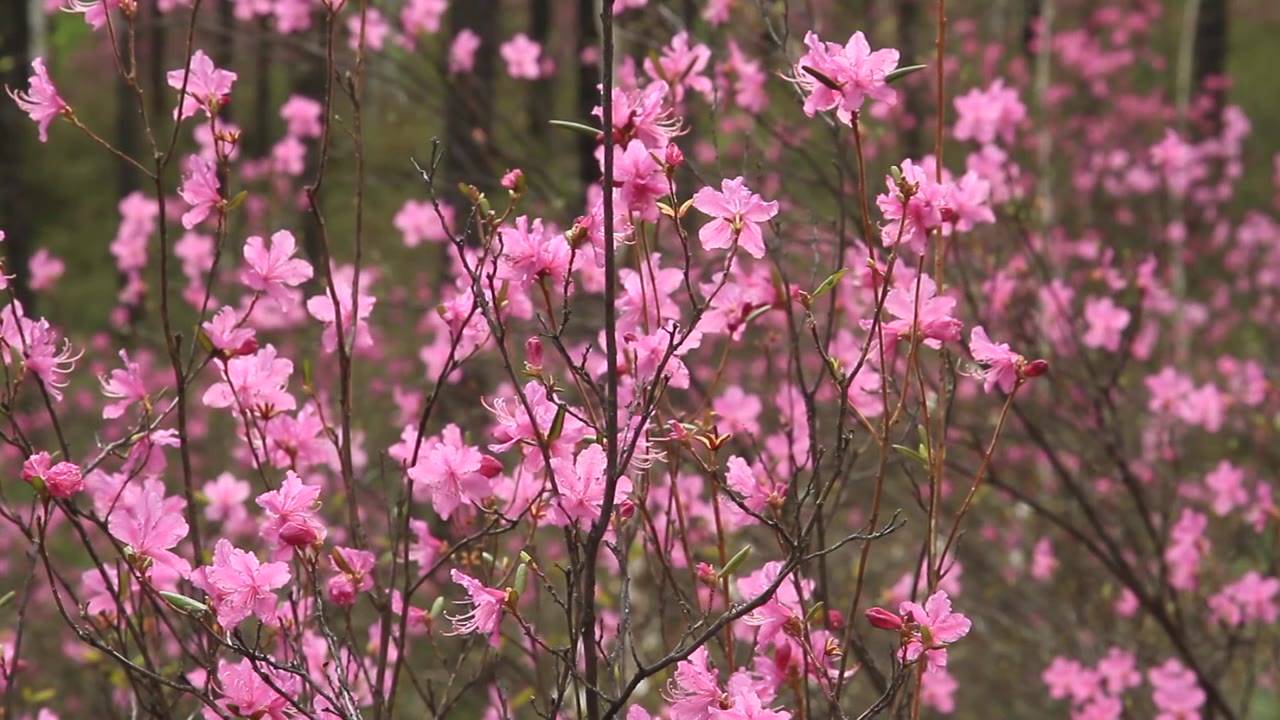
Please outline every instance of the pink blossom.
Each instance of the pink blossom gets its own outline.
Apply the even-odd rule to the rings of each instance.
[[[328,580],[327,587],[328,598],[336,604],[343,607],[353,606],[357,593],[367,591],[373,587],[372,571],[376,563],[376,557],[370,552],[353,548],[334,547],[331,556],[339,572]]]
[[[181,216],[183,227],[189,230],[193,228],[205,219],[216,209],[221,210],[224,204],[220,191],[220,182],[217,176],[217,167],[216,163],[197,156],[192,156],[187,160],[192,172],[184,176],[179,195],[191,208]]]
[[[28,263],[29,277],[28,286],[35,291],[51,290],[65,270],[65,263],[59,258],[53,255],[45,248],[38,248]]]
[[[528,216],[521,216],[515,219],[514,227],[499,231],[501,240],[502,257],[498,270],[498,277],[514,281],[522,288],[527,288],[540,282],[544,278],[550,279],[554,288],[562,287],[564,278],[569,274],[572,250],[562,234],[555,234],[545,231],[541,219],[535,219],[530,224]]]
[[[210,386],[202,398],[203,404],[215,408],[231,408],[236,414],[251,413],[263,418],[269,418],[279,413],[294,410],[297,405],[296,400],[287,390],[288,382],[293,369],[291,360],[278,357],[275,347],[268,344],[252,355],[232,357],[223,364],[223,380]]]
[[[449,73],[456,75],[469,73],[474,69],[475,55],[482,43],[481,37],[469,28],[463,28],[455,36],[450,45],[449,54]]]
[[[463,601],[472,605],[472,611],[460,616],[445,615],[453,624],[453,630],[445,635],[456,635],[476,633],[489,635],[489,644],[496,648],[499,644],[500,625],[504,608],[508,600],[506,591],[487,587],[479,581],[453,568],[450,575],[454,583],[461,584],[468,594],[468,601]]]
[[[923,255],[927,249],[928,236],[931,231],[942,226],[946,215],[955,214],[948,204],[949,186],[942,185],[921,165],[907,159],[900,162],[901,183],[891,175],[886,177],[887,193],[877,195],[876,204],[888,222],[881,226],[881,241],[885,247],[893,247],[905,243],[916,255]]]
[[[663,47],[661,54],[658,58],[646,57],[643,66],[645,73],[655,80],[665,82],[671,89],[676,103],[682,102],[686,88],[702,94],[708,101],[714,96],[714,84],[705,73],[711,58],[711,49],[703,44],[690,45],[690,39],[687,31],[682,31],[673,36],[669,44]]]
[[[1049,687],[1049,697],[1056,699],[1071,698],[1074,703],[1084,703],[1097,695],[1100,689],[1100,679],[1098,673],[1084,667],[1079,661],[1059,656],[1054,658],[1050,665],[1042,672],[1041,679]]]
[[[778,214],[778,205],[776,201],[764,202],[760,196],[746,188],[744,177],[722,180],[720,192],[708,187],[701,188],[693,197],[693,207],[715,218],[700,229],[699,238],[704,249],[729,249],[736,240],[745,252],[758,259],[765,257],[765,247],[761,225]]]
[[[580,452],[573,463],[567,458],[552,458],[551,467],[559,492],[554,502],[551,522],[559,526],[577,522],[588,528],[600,518],[604,499],[607,461],[604,448],[598,444],[592,444]],[[615,503],[620,502],[632,492],[632,482],[624,476],[617,479],[616,486]]]
[[[1097,662],[1096,671],[1107,692],[1117,696],[1123,694],[1126,690],[1138,687],[1142,682],[1142,674],[1138,671],[1135,657],[1133,653],[1117,647],[1113,647],[1108,650],[1108,654]]]
[[[1111,352],[1119,352],[1124,331],[1130,323],[1131,314],[1127,309],[1117,306],[1110,297],[1091,297],[1085,300],[1084,317],[1088,326],[1082,341],[1086,347],[1104,349]]]
[[[47,132],[50,125],[57,116],[70,113],[70,108],[59,95],[48,74],[43,59],[38,57],[32,61],[31,66],[35,74],[29,77],[29,86],[26,92],[15,91],[5,86],[6,91],[22,111],[29,115],[32,121],[37,123],[39,141],[47,142]],[[94,5],[102,5],[99,1],[95,0]]]
[[[448,8],[448,0],[408,0],[401,9],[400,19],[405,35],[412,37],[423,33],[432,34],[438,32],[441,26],[441,20]],[[468,29],[462,32],[470,32]]]
[[[256,499],[256,503],[266,512],[267,519],[262,528],[262,536],[270,540],[297,547],[315,545],[323,542],[327,533],[324,523],[316,512],[320,505],[320,486],[307,486],[295,472],[289,470],[279,489],[262,494]]]
[[[350,15],[347,21],[348,45],[354,52],[359,49],[361,41],[361,33],[363,29],[363,39],[366,49],[374,51],[380,51],[384,48],[386,40],[391,31],[391,25],[377,8],[369,7],[366,12]]]
[[[287,134],[296,138],[317,138],[321,136],[323,131],[323,105],[317,100],[299,95],[291,95],[281,107],[279,113],[280,117],[285,121]]]
[[[163,487],[147,484],[132,502],[121,501],[108,517],[108,529],[112,536],[129,547],[136,558],[152,561],[146,565],[148,574],[155,565],[167,569],[183,577],[188,576],[191,570],[189,562],[170,551],[188,534],[189,526],[180,511],[183,503],[167,503],[162,495]]]
[[[119,7],[120,0],[69,0],[67,6],[61,9],[66,12],[84,15],[85,22],[94,30],[99,30],[107,24],[109,12]]]
[[[414,483],[414,497],[428,496],[437,514],[447,521],[461,504],[480,504],[493,494],[492,479],[500,468],[492,459],[485,456],[476,448],[464,443],[461,430],[451,423],[441,432],[441,440],[424,444],[419,462],[407,471],[408,476]]]
[[[955,693],[959,688],[959,683],[944,667],[934,672],[927,672],[920,678],[921,684],[920,691],[922,705],[936,709],[939,713],[946,714],[954,713],[956,708]]]
[[[232,629],[252,614],[264,622],[271,622],[275,615],[277,599],[274,591],[286,585],[292,579],[287,564],[280,562],[261,563],[254,554],[235,548],[226,538],[220,538],[215,545],[212,565],[196,569],[192,574],[192,583],[203,590],[210,598],[219,624],[228,629]]]
[[[440,207],[441,213],[437,214],[435,207],[431,201],[418,201],[410,199],[406,201],[393,218],[393,226],[401,232],[405,246],[411,248],[417,247],[424,241],[433,243],[446,242],[449,238],[448,228],[453,222],[453,208],[446,205]],[[440,221],[442,214],[445,222]]]
[[[629,144],[631,140],[639,140],[645,148],[666,148],[679,133],[681,122],[671,107],[667,83],[655,80],[643,88],[630,90],[614,86],[612,112],[615,141],[620,146]],[[591,113],[598,118],[603,118],[602,106],[596,106]]]
[[[1248,491],[1244,488],[1244,471],[1238,468],[1228,461],[1222,460],[1204,479],[1205,486],[1213,495],[1213,510],[1219,516],[1225,516],[1238,507],[1247,505],[1250,499]]]
[[[709,665],[706,647],[702,646],[692,652],[687,659],[678,663],[673,677],[668,683],[664,696],[670,704],[668,711],[671,720],[705,720],[710,717],[710,712],[718,707],[724,694],[719,685],[717,674]]]
[[[1280,614],[1280,606],[1277,606],[1276,598],[1280,591],[1280,578],[1264,577],[1256,571],[1250,570],[1235,582],[1223,587],[1220,592],[1209,598],[1208,604],[1215,618],[1230,626],[1239,626],[1246,623],[1261,622],[1269,625],[1275,623]]]
[[[255,330],[245,327],[233,308],[227,306],[220,309],[211,320],[205,322],[201,326],[213,347],[225,358],[255,354],[258,348]]]
[[[124,365],[123,369],[113,369],[108,376],[100,378],[101,389],[103,396],[117,401],[105,404],[101,415],[105,419],[115,419],[121,417],[130,406],[136,403],[147,403],[148,392],[143,379],[140,365],[130,360],[127,351],[121,350],[119,356]]]
[[[908,601],[901,604],[899,611],[905,622],[912,624],[914,633],[906,642],[902,650],[904,662],[913,662],[924,654],[927,672],[936,672],[947,666],[947,646],[967,635],[972,623],[963,615],[952,612],[951,603],[945,591],[939,591],[927,599],[924,606]]]
[[[1179,660],[1171,658],[1162,665],[1151,669],[1147,672],[1148,679],[1153,688],[1152,698],[1159,712],[1155,720],[1190,720],[1200,717],[1199,709],[1204,704],[1206,697],[1204,692],[1200,687],[1194,671],[1184,667]]]
[[[378,298],[365,293],[366,284],[362,282],[360,291],[355,299],[355,311],[352,307],[353,284],[350,272],[333,274],[333,293],[337,296],[345,342],[351,340],[354,348],[366,348],[374,346],[368,321]],[[338,343],[337,328],[338,313],[334,312],[334,303],[329,292],[307,299],[306,308],[311,317],[324,324],[325,328],[322,337],[322,345],[327,352],[335,351]]]
[[[1170,587],[1179,590],[1193,590],[1196,586],[1200,560],[1209,550],[1209,540],[1203,536],[1208,523],[1207,517],[1200,513],[1184,508],[1178,520],[1171,529],[1169,543],[1164,552],[1164,559],[1169,571],[1168,580]]]
[[[955,298],[936,295],[936,284],[928,275],[921,275],[917,280],[891,290],[885,300],[884,309],[896,319],[883,324],[884,331],[898,337],[910,338],[917,337],[926,345],[935,349],[940,349],[943,342],[959,341],[962,322],[950,315],[956,304]],[[870,328],[870,323],[864,319],[863,326]],[[919,306],[916,301],[918,293]]]
[[[23,464],[21,475],[23,480],[32,484],[38,479],[51,496],[64,499],[69,498],[83,490],[84,486],[80,467],[76,464],[64,461],[54,464],[48,452],[38,452],[27,459]]]
[[[658,218],[657,200],[670,192],[663,169],[649,149],[639,139],[633,139],[626,146],[614,146],[614,174],[619,209],[636,214],[643,220],[656,222]]]
[[[224,712],[232,717],[255,718],[259,720],[287,720],[297,714],[291,701],[301,696],[301,679],[298,675],[279,670],[266,663],[246,659],[237,664],[232,664],[224,660],[219,661],[217,685],[222,695],[217,702]],[[204,712],[205,720],[212,720],[221,716],[207,707]]]
[[[292,305],[292,298],[286,289],[300,285],[312,277],[313,269],[306,260],[294,257],[296,250],[296,240],[290,231],[281,230],[272,234],[269,247],[260,236],[251,236],[246,239],[243,251],[245,266],[241,274],[241,282],[253,292],[262,293],[276,301],[282,307]]]
[[[994,386],[1006,393],[1010,392],[1019,379],[1019,367],[1024,361],[1021,355],[1011,351],[1006,343],[993,343],[988,337],[983,326],[976,326],[971,330],[970,351],[976,361],[986,367],[980,374],[984,379],[984,391],[989,393]]]
[[[799,60],[790,79],[799,85],[806,94],[803,111],[811,117],[820,112],[835,110],[840,122],[852,124],[854,113],[858,112],[867,97],[891,105],[895,99],[895,92],[887,83],[887,75],[897,67],[899,56],[898,50],[888,49],[872,51],[862,31],[854,33],[843,48],[836,43],[824,42],[814,33],[808,32],[803,39],[809,50]],[[805,69],[815,70],[822,79]]]
[[[510,40],[502,44],[499,49],[500,55],[507,64],[508,72],[512,78],[534,80],[540,77],[539,59],[542,51],[541,45],[523,33],[518,33]]]
[[[201,50],[196,49],[190,60],[189,68],[181,68],[167,72],[167,79],[169,86],[181,92],[186,89],[179,107],[175,111],[175,119],[182,120],[192,116],[198,111],[204,111],[208,115],[227,102],[233,84],[237,78],[236,73],[226,70],[216,68],[213,61]]]
[[[1026,108],[1020,100],[1016,89],[1004,87],[1003,79],[996,79],[985,91],[974,87],[966,94],[956,97],[954,101],[957,117],[953,133],[955,138],[962,141],[973,140],[985,145],[993,142],[998,135],[1006,145],[1012,143],[1018,126],[1027,118]]]
[[[208,520],[231,525],[248,517],[245,503],[251,495],[252,487],[248,482],[238,479],[229,472],[223,472],[214,480],[204,484],[200,490],[207,504],[204,515]]]

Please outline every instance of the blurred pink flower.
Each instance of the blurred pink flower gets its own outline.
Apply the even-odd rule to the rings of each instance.
[[[47,143],[47,132],[50,125],[57,116],[70,112],[69,106],[58,94],[57,90],[50,79],[42,58],[37,57],[30,63],[35,74],[29,77],[29,86],[26,92],[15,91],[5,86],[6,91],[22,111],[28,114],[37,125],[39,140]],[[94,5],[101,6],[100,2],[95,0]]]

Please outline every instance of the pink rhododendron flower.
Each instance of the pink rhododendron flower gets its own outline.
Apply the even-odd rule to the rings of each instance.
[[[32,484],[38,479],[51,496],[64,499],[69,498],[85,489],[79,465],[64,461],[54,464],[48,452],[38,452],[27,459],[23,464],[21,475],[23,480]]]
[[[357,593],[367,591],[373,587],[372,571],[376,563],[376,558],[371,552],[345,547],[334,547],[331,556],[339,572],[329,579],[326,587],[328,598],[341,607],[353,606]]]
[[[124,497],[108,517],[108,529],[112,536],[129,547],[136,558],[150,561],[145,572],[149,573],[158,565],[185,578],[191,573],[189,562],[170,551],[188,534],[189,526],[180,511],[185,502],[167,503],[161,493],[164,487],[148,485],[129,503]]]
[[[377,301],[375,296],[367,294],[363,282],[355,302],[355,311],[352,306],[353,283],[349,273],[334,274],[333,291],[337,297],[337,306],[340,310],[344,342],[353,338],[353,348],[371,348],[374,342],[367,323]],[[338,342],[337,318],[332,297],[327,293],[310,297],[306,303],[307,312],[326,327],[322,335],[322,345],[327,352],[335,352]]]
[[[245,659],[239,663],[233,664],[224,660],[219,661],[217,686],[221,694],[216,703],[232,717],[254,718],[260,720],[287,720],[297,714],[290,701],[301,696],[302,679],[297,675],[276,669],[265,663]],[[221,716],[207,707],[204,712],[205,720],[213,720]]]
[[[523,33],[518,33],[510,40],[502,44],[499,49],[500,55],[507,64],[508,72],[512,78],[534,80],[541,76],[539,61],[542,50],[541,45]]]
[[[1084,317],[1088,327],[1082,341],[1086,347],[1103,349],[1112,352],[1119,352],[1124,330],[1129,326],[1131,314],[1127,309],[1117,306],[1110,297],[1092,297],[1085,300]]]
[[[866,97],[892,105],[895,99],[895,92],[887,83],[887,75],[897,67],[899,56],[898,50],[888,49],[872,51],[862,31],[854,33],[843,47],[836,43],[824,42],[815,33],[807,32],[803,41],[809,50],[797,61],[791,80],[799,85],[805,93],[804,112],[811,117],[820,112],[835,110],[840,122],[852,124],[853,114],[859,111]]]
[[[442,431],[440,440],[424,444],[419,462],[406,472],[414,484],[414,498],[429,497],[433,508],[442,519],[448,520],[461,504],[481,504],[493,494],[492,478],[501,470],[500,464],[485,456],[476,448],[464,443],[461,430],[451,423]]]
[[[568,458],[552,458],[551,467],[559,492],[554,501],[551,523],[561,525],[580,523],[583,528],[590,527],[599,519],[604,499],[607,460],[604,448],[598,444],[592,444],[580,452],[572,463]],[[632,492],[632,483],[626,476],[618,478],[616,485],[615,503],[619,503]]]
[[[121,349],[119,356],[124,365],[123,369],[113,369],[108,376],[100,378],[101,391],[104,396],[115,401],[104,404],[102,414],[103,419],[115,419],[121,417],[132,404],[147,402],[148,394],[139,363],[131,361],[127,352]]]
[[[1247,505],[1251,499],[1244,485],[1244,471],[1223,459],[1204,479],[1205,487],[1213,494],[1213,510],[1220,517],[1228,514],[1238,507]]]
[[[938,296],[935,282],[928,275],[921,275],[918,279],[918,293],[915,281],[891,290],[885,300],[884,308],[894,319],[882,325],[886,334],[892,333],[894,337],[909,338],[918,337],[924,345],[937,349],[941,348],[943,342],[959,341],[962,322],[951,316],[956,303],[956,299],[948,296]],[[870,321],[863,320],[864,327],[870,328]],[[918,308],[916,301],[918,295],[919,301]]]
[[[453,568],[450,575],[453,582],[463,586],[468,595],[468,601],[459,602],[472,604],[472,611],[460,616],[445,616],[455,625],[447,635],[455,635],[475,633],[488,635],[490,645],[496,648],[499,644],[499,632],[503,611],[508,601],[506,591],[487,587],[477,580]]]
[[[304,547],[319,544],[325,539],[327,532],[323,522],[316,512],[320,505],[321,487],[305,485],[294,471],[287,471],[285,479],[278,489],[260,495],[255,502],[266,511],[267,519],[262,526],[262,535],[269,540],[291,546]]]
[[[323,132],[323,105],[318,100],[299,95],[291,95],[280,108],[279,115],[285,121],[287,134],[296,138],[319,138]]]
[[[45,248],[39,248],[32,256],[28,265],[29,275],[28,286],[35,291],[51,290],[65,271],[65,263],[59,258],[54,256]]]
[[[776,201],[764,202],[760,196],[746,188],[744,178],[740,176],[731,180],[723,179],[720,192],[708,187],[701,188],[693,197],[693,207],[714,218],[699,231],[699,238],[704,249],[727,249],[732,247],[735,240],[752,257],[759,259],[764,257],[765,247],[761,225],[778,214],[778,205]]]
[[[703,646],[696,649],[684,660],[678,663],[673,677],[668,683],[664,696],[669,703],[668,711],[672,720],[700,720],[710,717],[710,712],[720,706],[720,702],[724,694],[720,687],[717,674],[709,665],[707,649]]]
[[[984,391],[990,392],[994,386],[1006,393],[1010,392],[1018,381],[1020,365],[1024,362],[1022,356],[1011,351],[1006,343],[993,343],[988,337],[983,326],[976,326],[971,330],[970,351],[975,361],[985,366],[981,376],[984,378]]]
[[[37,123],[39,141],[47,142],[47,132],[50,125],[57,116],[70,113],[70,108],[60,96],[50,79],[42,58],[36,58],[30,63],[35,74],[30,76],[28,90],[24,92],[15,91],[5,86],[6,91],[22,111],[29,115],[32,121]],[[94,5],[102,6],[100,2],[95,1]]]
[[[474,69],[476,52],[482,44],[481,37],[469,28],[463,28],[455,36],[450,45],[449,54],[449,72],[454,75],[469,73]]]
[[[1179,660],[1171,658],[1163,664],[1148,671],[1148,679],[1153,688],[1152,699],[1159,712],[1155,720],[1190,720],[1201,717],[1199,710],[1203,705],[1207,696],[1201,688],[1194,672],[1183,665]]]
[[[282,230],[272,234],[269,246],[260,236],[251,236],[246,239],[243,251],[245,266],[241,274],[241,280],[249,289],[273,299],[282,307],[293,303],[292,297],[286,289],[296,287],[313,277],[313,269],[306,260],[294,257],[297,247],[296,240],[291,232]]]
[[[927,599],[924,606],[908,601],[901,604],[899,612],[912,632],[902,650],[903,662],[913,662],[924,655],[927,672],[936,672],[947,667],[947,645],[951,644],[968,634],[972,623],[963,615],[952,612],[951,603],[946,591],[939,591]]]
[[[62,8],[65,12],[83,14],[86,23],[94,30],[99,30],[107,24],[109,12],[118,8],[121,0],[69,0],[66,6]]]
[[[192,116],[198,111],[203,111],[206,115],[216,111],[219,107],[227,102],[233,84],[237,78],[236,73],[215,67],[213,60],[202,51],[197,49],[193,54],[190,60],[189,68],[181,68],[167,72],[167,79],[169,86],[181,92],[185,91],[180,104],[174,114],[175,119],[182,120]]]
[[[1209,598],[1208,605],[1214,617],[1229,626],[1235,627],[1246,623],[1261,622],[1269,625],[1275,623],[1280,614],[1280,608],[1275,600],[1280,593],[1280,578],[1272,577],[1264,577],[1256,571],[1250,570],[1235,582],[1223,587],[1220,592]]]
[[[666,83],[671,89],[676,103],[682,102],[686,88],[699,93],[709,100],[714,96],[714,83],[705,74],[711,58],[711,49],[703,44],[690,45],[690,39],[687,31],[682,31],[673,36],[669,44],[663,47],[661,55],[656,58],[646,56],[643,66],[645,73],[655,80]]]
[[[210,386],[201,399],[206,406],[217,408],[229,408],[236,414],[251,413],[263,418],[269,418],[279,413],[291,411],[297,407],[296,399],[289,393],[287,387],[293,368],[292,361],[278,357],[273,345],[267,345],[251,355],[232,357],[223,364],[224,379]]]
[[[993,143],[998,136],[1005,144],[1012,144],[1017,127],[1027,118],[1026,108],[1019,99],[1017,89],[1005,88],[1003,79],[997,79],[985,90],[975,88],[953,100],[957,115],[953,133],[955,138],[962,141],[971,140],[984,144]]]
[[[253,553],[237,549],[226,538],[220,538],[214,548],[212,565],[196,569],[192,574],[192,583],[208,595],[219,624],[230,630],[252,614],[264,622],[270,622],[274,619],[277,601],[274,591],[286,585],[291,578],[287,564],[280,562],[261,563]]]
[[[183,227],[189,230],[193,228],[205,219],[216,209],[220,210],[224,203],[219,191],[220,185],[217,175],[217,164],[197,156],[192,156],[187,160],[192,172],[184,176],[179,195],[191,208],[181,216]]]

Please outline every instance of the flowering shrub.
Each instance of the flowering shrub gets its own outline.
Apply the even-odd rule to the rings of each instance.
[[[505,71],[504,83],[555,83],[567,66],[607,68],[579,116],[530,131],[580,140],[591,176],[570,194],[537,162],[446,180],[456,147],[437,141],[396,161],[420,183],[394,187],[368,177],[381,74],[425,47],[459,3],[280,0],[221,3],[84,0],[68,5],[107,47],[138,114],[144,152],[106,141],[70,87],[38,57],[27,87],[7,90],[50,147],[78,132],[147,183],[121,199],[112,253],[121,281],[109,329],[80,331],[20,300],[17,284],[51,298],[73,273],[47,251],[2,273],[0,435],[11,476],[0,498],[15,613],[0,617],[5,717],[125,716],[233,718],[481,716],[709,719],[993,715],[982,687],[1000,687],[1011,717],[1242,717],[1274,707],[1277,598],[1269,444],[1278,407],[1266,363],[1280,237],[1270,211],[1233,202],[1245,174],[1249,120],[1206,80],[1202,98],[1168,97],[1125,69],[1165,61],[1153,50],[1164,4],[1145,1],[1123,10],[1074,2],[1027,22],[1026,54],[996,42],[938,0],[934,50],[911,58],[875,23],[845,30],[840,12],[709,0],[673,32],[660,2],[604,0],[599,39],[567,62],[554,35],[494,37],[460,26],[438,46],[442,79]],[[283,135],[232,123],[249,81],[268,100],[270,82],[224,65],[201,23],[216,10],[288,42],[317,30],[325,78],[315,98],[292,88],[278,109]],[[160,21],[185,29],[186,45],[164,69],[163,103],[139,82],[137,29]],[[660,42],[619,53],[621,31],[657,28]],[[373,217],[388,194],[397,210]]]

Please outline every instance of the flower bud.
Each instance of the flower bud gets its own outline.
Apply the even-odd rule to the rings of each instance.
[[[501,179],[501,186],[516,194],[523,193],[526,187],[525,179],[522,170],[518,169],[509,170]]]
[[[1025,378],[1031,378],[1040,376],[1046,374],[1049,370],[1049,363],[1043,359],[1036,359],[1025,364],[1022,369],[1022,376]]]
[[[868,609],[865,613],[866,617],[872,626],[879,629],[890,630],[900,630],[903,626],[903,621],[901,617],[894,613],[879,607],[875,607]]]
[[[540,368],[543,366],[544,358],[543,347],[540,338],[535,336],[527,339],[525,344],[526,358],[526,362],[532,367]]]
[[[679,146],[674,143],[669,143],[665,150],[664,159],[668,176],[684,162],[684,156]]]
[[[480,465],[478,472],[488,479],[492,479],[503,473],[503,467],[500,461],[490,456],[483,456]]]

